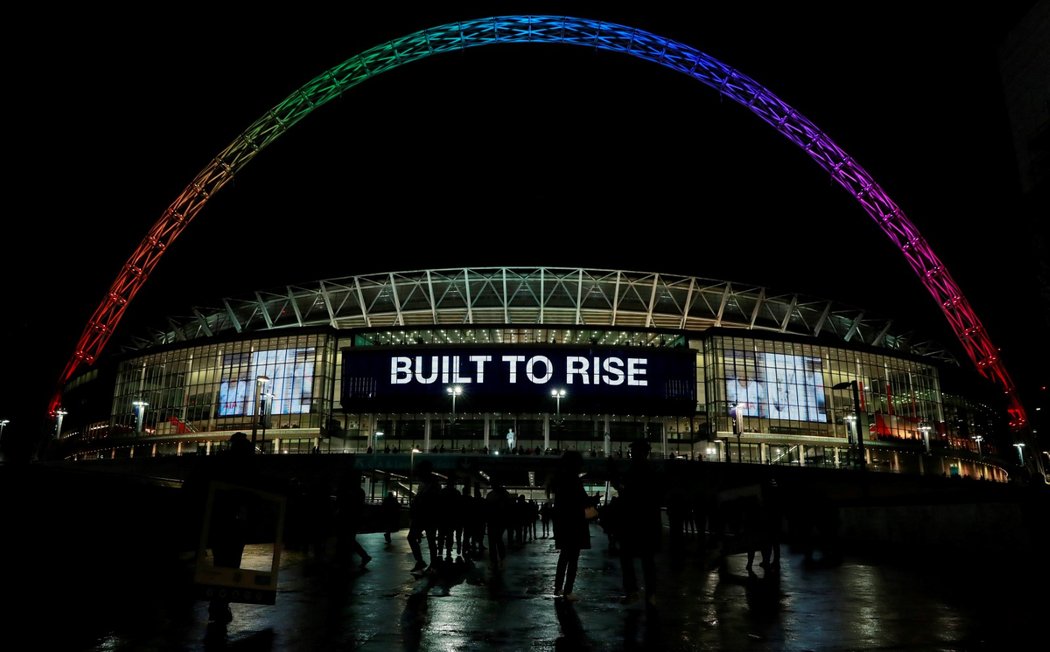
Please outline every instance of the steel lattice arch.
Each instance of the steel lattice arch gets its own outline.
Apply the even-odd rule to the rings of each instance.
[[[500,43],[539,43],[574,45],[626,54],[681,72],[739,103],[799,147],[853,197],[897,247],[942,310],[956,336],[978,371],[1005,391],[1011,426],[1019,428],[1027,422],[1012,380],[979,318],[946,268],[912,222],[869,173],[813,123],[754,80],[693,47],[635,28],[597,20],[556,16],[498,16],[452,23],[419,31],[370,48],[315,77],[253,123],[205,166],[163,213],[128,260],[86,326],[72,356],[60,376],[60,385],[71,379],[81,365],[94,363],[113,333],[128,306],[168,248],[199,213],[209,200],[263,149],[312,112],[373,76],[432,55]],[[58,408],[60,396],[55,396],[51,408]]]
[[[194,308],[189,316],[168,318],[169,328],[144,334],[128,343],[133,351],[233,334],[239,335],[323,326],[344,330],[436,327],[443,328],[488,326],[577,327],[646,329],[650,338],[662,337],[661,331],[704,331],[714,327],[801,336],[834,338],[855,345],[866,345],[956,364],[949,352],[915,333],[893,329],[893,321],[868,314],[863,309],[797,294],[773,293],[765,288],[695,277],[651,272],[547,267],[490,267],[486,268],[454,268],[365,274],[257,291],[250,296],[224,298],[219,306]]]

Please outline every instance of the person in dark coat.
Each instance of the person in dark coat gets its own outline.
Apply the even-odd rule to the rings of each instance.
[[[583,486],[580,476],[583,466],[582,454],[576,451],[567,451],[563,455],[551,487],[554,496],[553,511],[553,530],[556,548],[560,551],[556,569],[554,594],[570,601],[575,601],[577,597],[573,590],[576,576],[580,551],[591,547],[589,525],[584,513],[591,502]]]
[[[648,461],[651,446],[645,439],[636,439],[630,446],[631,460],[628,469],[615,484],[619,495],[618,542],[625,595],[621,602],[628,605],[636,604],[640,598],[634,559],[640,560],[645,583],[645,600],[647,608],[655,608],[655,555],[660,551],[662,540],[662,504],[664,497],[663,478],[653,471]]]
[[[423,572],[433,567],[439,560],[437,545],[438,533],[438,518],[440,485],[437,476],[434,475],[432,462],[423,459],[416,467],[415,471],[420,483],[417,491],[410,504],[410,525],[407,537],[415,562],[412,572]],[[429,551],[429,566],[423,559],[421,541],[425,534]]]
[[[506,554],[506,543],[504,539],[504,534],[508,529],[514,500],[502,483],[500,479],[494,477],[491,481],[491,489],[485,497],[485,516],[487,525],[489,541],[489,554],[492,570],[496,571],[504,569]]]
[[[340,478],[337,497],[337,535],[336,556],[341,564],[347,564],[355,553],[360,559],[360,568],[365,568],[372,558],[365,550],[356,537],[362,526],[365,514],[366,497],[361,485],[361,472],[355,469],[349,469]]]
[[[241,489],[255,487],[258,483],[252,461],[254,449],[244,432],[236,432],[229,438],[229,447],[214,458],[214,464],[202,472],[191,477],[184,486],[194,507],[204,510],[210,486],[214,483],[230,487],[216,490],[210,516],[208,546],[212,551],[214,567],[240,568],[243,552],[250,537],[251,527],[252,496]],[[229,599],[217,592],[209,604],[209,621],[225,625],[232,621],[233,617]]]

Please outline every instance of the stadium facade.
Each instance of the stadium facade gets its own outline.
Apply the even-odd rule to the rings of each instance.
[[[794,294],[774,294],[761,287],[669,274],[573,268],[441,268],[362,275],[283,287],[168,320],[168,328],[142,335],[66,385],[62,400],[71,413],[58,437],[62,456],[80,459],[210,453],[236,430],[251,431],[260,451],[278,453],[445,452],[542,454],[571,447],[596,456],[624,454],[629,440],[646,436],[656,455],[713,461],[843,467],[865,465],[868,469],[1006,480],[1006,471],[996,461],[994,443],[1006,426],[996,410],[977,398],[942,390],[945,380],[964,373],[949,351],[856,308]]]

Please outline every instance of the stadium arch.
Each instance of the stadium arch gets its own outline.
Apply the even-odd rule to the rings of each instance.
[[[751,78],[691,46],[636,28],[604,21],[567,16],[511,15],[460,21],[418,31],[371,48],[318,75],[267,112],[210,161],[167,208],[123,266],[109,290],[88,321],[72,355],[59,377],[59,388],[50,404],[52,413],[61,405],[61,387],[85,364],[93,364],[110,339],[130,303],[167,250],[213,196],[255,156],[309,114],[359,84],[379,74],[432,55],[501,43],[542,43],[575,45],[626,54],[667,67],[693,78],[748,109],[804,151],[859,203],[889,239],[897,246],[920,281],[940,307],[962,347],[981,375],[995,383],[1005,393],[1010,426],[1019,430],[1028,422],[1013,382],[985,328],[945,266],[906,215],[871,175],[810,120]]]

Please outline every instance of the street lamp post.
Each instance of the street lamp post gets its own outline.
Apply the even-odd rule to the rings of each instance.
[[[456,400],[458,396],[462,395],[463,391],[462,387],[458,385],[448,386],[447,385],[446,390],[450,396],[452,401],[452,411],[447,435],[451,442],[451,446],[455,448],[455,436],[453,432],[456,420]]]
[[[257,429],[261,417],[260,400],[261,387],[269,383],[270,377],[263,375],[258,375],[256,379],[255,393],[253,407],[255,415],[252,421],[252,432],[251,439],[253,448],[255,448],[257,437]]]
[[[68,413],[65,409],[60,407],[55,412],[57,418],[56,431],[55,436],[56,440],[61,438],[61,434],[63,419]]]
[[[1025,442],[1018,442],[1012,446],[1017,449],[1017,460],[1023,467],[1025,464]],[[3,433],[3,423],[5,422],[0,421],[0,433]]]
[[[856,441],[859,458],[858,463],[860,470],[866,469],[866,463],[862,430],[864,429],[865,421],[861,413],[858,383],[856,379],[834,384],[832,389],[836,390],[840,390],[848,388],[852,388],[852,393],[857,426],[855,430],[856,434]]]
[[[447,392],[451,397],[452,403],[451,423],[456,421],[456,398],[463,394],[463,388],[458,385],[445,387]]]
[[[561,421],[560,412],[560,400],[567,396],[567,391],[563,388],[558,389],[551,389],[551,395],[556,401],[556,419],[559,423]]]
[[[926,454],[930,453],[930,448],[929,433],[931,429],[930,425],[926,421],[921,422],[918,428],[922,435],[924,447]]]
[[[410,455],[410,463],[409,486],[409,500],[411,501],[414,495],[413,491],[414,475],[414,457],[416,453],[420,452],[419,448],[412,448]]]
[[[0,440],[2,440],[3,432],[4,427],[10,423],[10,420],[6,419],[0,419]]]
[[[262,451],[265,452],[265,440],[268,423],[267,417],[272,405],[272,400],[275,395],[267,392],[262,394],[260,398],[263,402],[261,403],[260,418],[262,429],[260,444]]]
[[[136,413],[136,434],[141,435],[143,431],[144,413],[148,403],[142,400],[136,400],[131,403]]]
[[[847,434],[849,449],[847,456],[847,466],[852,462],[852,455],[855,442],[857,427],[857,419],[856,414],[851,413],[844,416],[844,420],[846,424]]]
[[[980,470],[981,478],[983,479],[985,474],[984,470],[983,461],[983,455],[982,451],[981,444],[984,438],[982,435],[977,435],[971,438],[977,443],[978,455],[978,465]]]
[[[733,423],[738,445],[738,463],[742,463],[742,446],[741,439],[744,427],[743,414],[745,406],[742,402],[732,405],[733,411]],[[727,461],[731,461],[731,448],[727,448],[730,445],[727,439],[727,446],[726,457]]]

